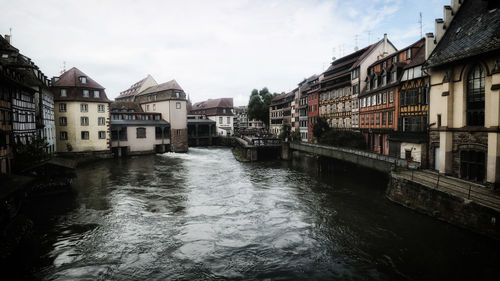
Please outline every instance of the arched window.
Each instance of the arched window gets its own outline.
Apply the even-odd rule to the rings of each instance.
[[[484,126],[485,106],[485,78],[483,68],[478,64],[473,67],[469,73],[467,79],[467,110],[466,108],[467,116],[467,125],[472,126]]]

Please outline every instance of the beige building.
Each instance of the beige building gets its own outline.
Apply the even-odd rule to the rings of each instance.
[[[134,102],[139,104],[144,112],[161,113],[162,119],[166,121],[170,124],[170,128],[171,144],[170,149],[174,152],[186,152],[188,149],[187,113],[187,101],[185,92],[175,80],[170,80],[172,81],[149,87],[134,95]],[[121,95],[117,100],[122,97]]]
[[[57,152],[98,152],[109,151],[110,147],[109,118],[109,101],[103,87],[77,68],[74,67],[65,72],[59,77],[53,77],[52,90],[54,94],[54,105],[57,141]]]
[[[111,107],[111,149],[115,155],[119,156],[154,153],[156,152],[161,153],[167,151],[170,144],[170,125],[162,117],[160,113],[147,113],[142,111],[141,107],[137,103],[131,102],[112,102]]]
[[[445,6],[443,19],[437,19],[435,41],[432,34],[427,34],[427,42],[438,42],[436,46],[430,45],[426,52],[429,57],[426,63],[426,67],[431,76],[429,124],[430,122],[430,165],[438,171],[468,180],[485,183],[497,187],[500,181],[500,42],[497,36],[500,29],[500,11],[498,1],[469,0],[465,1],[453,0],[450,6]]]

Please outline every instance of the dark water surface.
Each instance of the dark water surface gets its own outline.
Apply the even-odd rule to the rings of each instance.
[[[74,185],[75,195],[46,199],[38,202],[35,207],[44,211],[35,212],[36,234],[40,236],[42,244],[40,255],[32,274],[43,280],[454,280],[498,280],[500,269],[499,245],[495,242],[388,202],[384,196],[387,179],[382,175],[359,169],[346,169],[319,176],[314,176],[315,166],[308,162],[290,163],[276,161],[253,163],[240,163],[234,160],[230,150],[221,148],[207,149],[190,148],[189,154],[168,154],[98,162],[79,169]]]

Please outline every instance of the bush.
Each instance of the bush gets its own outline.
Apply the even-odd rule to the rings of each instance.
[[[366,149],[366,144],[364,136],[361,133],[352,131],[343,130],[327,129],[322,135],[319,140],[319,143],[322,144],[334,146],[345,147],[359,149]]]

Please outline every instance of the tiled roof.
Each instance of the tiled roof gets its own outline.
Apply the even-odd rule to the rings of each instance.
[[[55,101],[74,101],[97,102],[110,102],[110,100],[108,99],[104,90],[105,88],[81,71],[75,67],[65,72],[60,76],[58,80],[52,83],[52,87]],[[85,89],[90,89],[90,97],[83,97],[81,92]],[[60,91],[62,88],[66,88],[68,94],[64,97],[60,96]],[[94,98],[92,90],[97,90],[100,92],[98,98]],[[83,76],[87,77],[86,78],[86,83],[81,83],[79,77]]]
[[[472,57],[485,53],[500,50],[500,9],[489,9],[487,4],[491,1],[475,0],[465,0],[450,24],[441,40],[439,42],[426,63],[427,67],[434,67],[460,60]]]
[[[67,71],[62,74],[57,81],[52,84],[53,86],[60,87],[80,87],[85,88],[102,89],[106,89],[80,70],[74,67]],[[79,77],[83,77],[82,76],[86,77],[87,81],[86,83],[81,83]]]
[[[128,89],[121,92],[120,91],[120,95],[116,98],[122,98],[126,97],[133,96],[138,93],[139,90],[144,82],[146,81],[147,77],[135,83],[128,88]]]
[[[115,101],[110,104],[110,111],[116,110],[120,111],[121,110],[134,110],[134,112],[143,112],[142,108],[141,107],[138,103],[132,102]]]
[[[201,109],[218,108],[216,107],[225,108],[232,108],[233,106],[233,98],[221,98],[217,99],[210,99],[206,101],[200,102],[193,104],[192,109],[194,110]]]
[[[150,87],[138,94],[136,95],[138,96],[158,92],[169,90],[178,90],[183,91],[183,90],[180,86],[176,81],[177,80],[173,80],[154,86]]]

